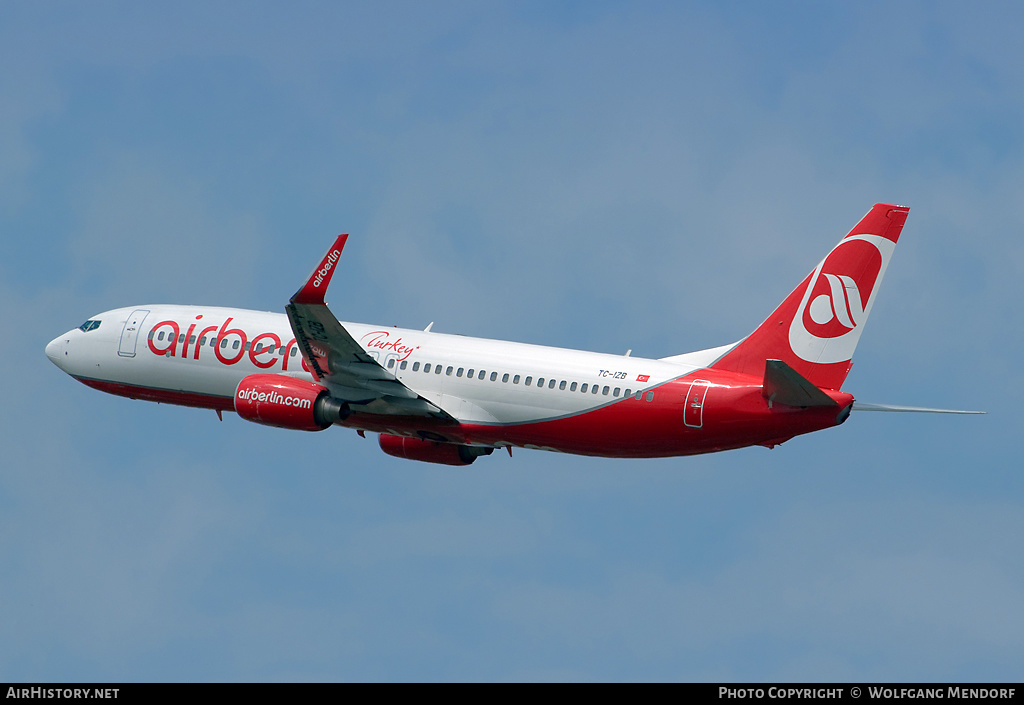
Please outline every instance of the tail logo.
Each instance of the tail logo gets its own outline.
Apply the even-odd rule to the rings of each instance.
[[[855,235],[841,241],[818,266],[812,275],[799,307],[790,325],[789,338],[793,353],[805,361],[823,364],[848,361],[852,356],[877,292],[877,285],[881,279],[894,248],[894,243],[885,238],[873,235]]]
[[[863,316],[863,302],[856,282],[849,275],[823,274],[830,288],[829,292],[813,297],[807,312],[814,324],[825,326],[834,319],[846,329],[854,329]]]

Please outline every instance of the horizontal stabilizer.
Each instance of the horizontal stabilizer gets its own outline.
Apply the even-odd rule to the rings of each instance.
[[[919,407],[873,404],[855,401],[852,409],[858,411],[874,411],[893,412],[916,413],[934,413],[957,414],[985,414],[988,412],[982,411],[958,410]]]
[[[777,403],[797,407],[809,407],[838,406],[837,402],[808,380],[803,377],[783,361],[775,359],[767,359],[765,363],[765,372],[762,393],[769,402],[770,406]]]

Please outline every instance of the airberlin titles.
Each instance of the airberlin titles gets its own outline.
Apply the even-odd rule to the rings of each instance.
[[[275,391],[263,392],[256,388],[241,389],[241,384],[236,395],[239,400],[248,401],[264,402],[307,409],[312,407],[312,400],[291,396],[285,396]]]
[[[229,327],[235,319],[229,316],[220,326],[210,325],[200,328],[202,315],[197,315],[194,321],[183,334],[180,325],[174,320],[164,320],[154,325],[147,340],[149,350],[157,356],[189,358],[189,346],[192,346],[192,359],[199,360],[201,350],[206,348],[207,335],[216,332],[212,350],[218,361],[225,365],[234,365],[247,355],[252,363],[260,369],[268,369],[274,366],[280,358],[282,371],[287,371],[292,349],[296,344],[294,336],[284,344],[285,350],[283,355],[279,354],[283,339],[274,332],[261,332],[250,340],[244,329]],[[228,352],[224,341],[235,338],[239,344]],[[159,339],[159,334],[165,330],[168,334],[166,342]]]
[[[337,249],[333,249],[325,258],[313,281],[313,286],[318,289],[333,267],[340,257],[341,252]]]
[[[211,352],[223,365],[235,365],[247,356],[253,365],[261,369],[269,369],[280,361],[282,371],[288,371],[292,350],[298,344],[295,337],[286,340],[277,334],[269,331],[261,332],[250,340],[244,328],[230,327],[235,318],[229,317],[219,325],[202,325],[203,315],[197,315],[194,322],[185,329],[185,325],[173,320],[160,321],[153,326],[147,341],[148,347],[153,354],[164,357],[176,357],[199,360],[201,351],[209,347],[210,335],[215,342]],[[408,344],[401,336],[393,336],[391,331],[377,330],[363,335],[361,339],[366,349],[398,354],[398,362],[407,360],[419,347]],[[313,350],[319,357],[326,357],[326,353],[317,346]],[[225,340],[238,342],[237,350],[233,345],[224,345]],[[283,344],[285,349],[283,355],[279,352]],[[309,371],[303,359],[302,368]],[[161,340],[160,333],[165,334]]]

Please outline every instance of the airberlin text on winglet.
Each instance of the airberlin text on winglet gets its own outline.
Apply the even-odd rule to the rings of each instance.
[[[340,251],[334,248],[327,256],[326,260],[318,271],[316,276],[313,281],[313,286],[318,288],[327,276],[333,267],[334,263],[340,258]]]
[[[324,304],[324,294],[329,284],[335,269],[335,264],[339,260],[348,236],[346,233],[338,236],[334,244],[329,250],[303,286],[291,299],[291,303],[316,304]]]

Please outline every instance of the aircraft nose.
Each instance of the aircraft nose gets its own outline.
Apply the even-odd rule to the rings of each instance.
[[[65,336],[61,336],[49,342],[46,347],[45,350],[47,356],[53,363],[59,367],[61,367],[62,360],[65,344]]]

